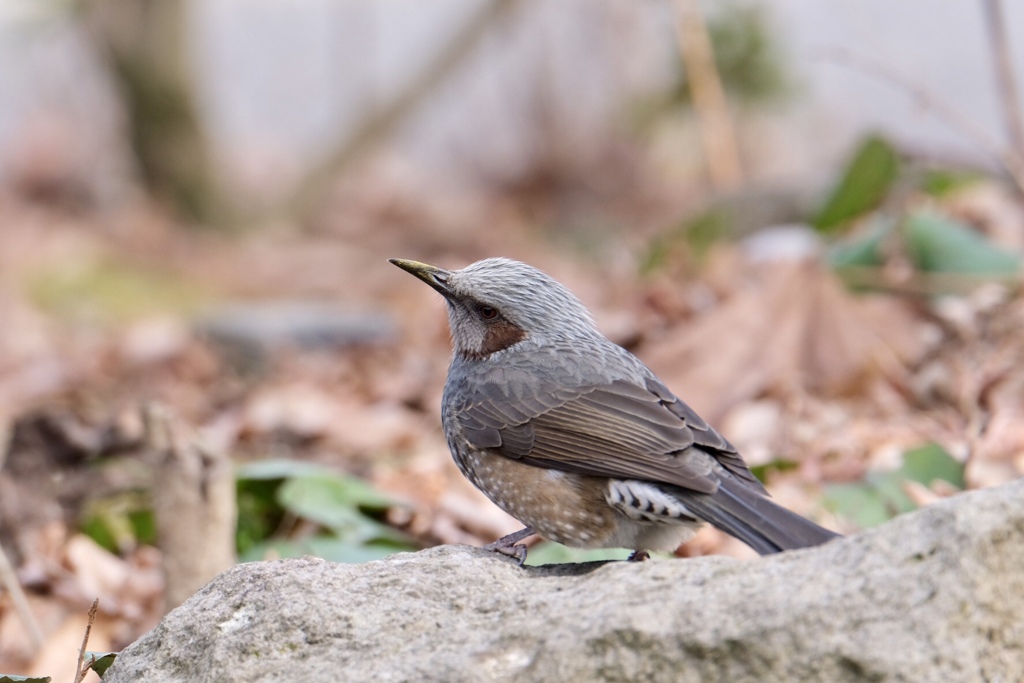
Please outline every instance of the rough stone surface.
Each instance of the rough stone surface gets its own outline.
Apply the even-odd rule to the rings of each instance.
[[[717,558],[519,568],[508,559],[466,547],[441,547],[360,565],[342,565],[311,558],[241,565],[225,572],[165,618],[158,627],[125,650],[104,678],[105,683],[192,681],[646,681],[832,681],[1024,681],[1024,480],[995,489],[965,494],[898,519],[875,530],[817,548],[745,562]]]

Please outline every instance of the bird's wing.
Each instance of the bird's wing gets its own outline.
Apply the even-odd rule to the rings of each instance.
[[[692,431],[694,435],[695,444],[711,454],[727,469],[743,481],[751,485],[761,493],[767,495],[767,491],[761,481],[757,479],[749,469],[746,463],[733,445],[710,426],[691,408],[674,394],[659,379],[651,378],[646,381],[647,389],[657,396],[665,408],[683,420]]]
[[[706,493],[715,493],[719,483],[714,461],[763,490],[732,446],[658,381],[651,379],[643,386],[624,380],[572,389],[508,391],[508,386],[479,386],[474,399],[455,408],[455,416],[471,444],[529,464],[589,475],[663,482]]]

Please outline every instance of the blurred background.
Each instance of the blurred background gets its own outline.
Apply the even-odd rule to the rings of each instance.
[[[1024,225],[1024,5],[996,0],[721,0],[301,0],[0,0],[0,672],[71,678],[93,599],[100,603],[88,650],[118,650],[233,562],[309,554],[354,563],[441,543],[484,543],[520,527],[465,483],[451,462],[440,430],[439,401],[451,347],[440,297],[385,262],[400,256],[456,269],[485,256],[508,255],[542,268],[574,289],[611,339],[637,353],[685,400],[736,444],[779,502],[843,533],[853,533],[962,490],[998,485],[1024,473],[1024,306],[1020,294]],[[708,528],[678,554],[754,556],[748,548]],[[530,563],[623,557],[625,553],[574,553],[545,542],[531,549]]]

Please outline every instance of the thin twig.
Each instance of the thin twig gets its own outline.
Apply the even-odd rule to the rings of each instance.
[[[677,22],[677,38],[699,124],[700,134],[712,183],[719,190],[732,190],[743,183],[743,174],[735,132],[721,80],[714,58],[714,51],[698,0],[677,0],[678,15]]]
[[[520,0],[487,0],[463,25],[443,48],[425,63],[422,69],[406,88],[380,109],[372,112],[354,127],[354,132],[335,149],[323,162],[307,175],[303,182],[283,208],[290,215],[302,215],[327,182],[355,161],[363,153],[388,135],[471,53],[495,21],[507,13]]]
[[[909,76],[880,61],[844,48],[835,47],[818,50],[819,58],[853,68],[903,89],[923,107],[931,110],[936,116],[988,154],[997,159],[1019,189],[1024,193],[1024,160],[1013,150],[1008,150],[992,135],[959,110],[945,103],[932,91],[916,82]]]
[[[0,420],[0,470],[2,470],[11,447],[11,440],[13,436],[13,429],[10,420]]]
[[[0,585],[4,586],[11,595],[16,610],[28,633],[34,653],[41,649],[44,643],[44,638],[40,627],[32,612],[27,599],[8,556],[0,544]],[[0,469],[2,469],[10,448],[10,441],[13,434],[13,430],[7,421],[1,421],[0,426]]]
[[[25,594],[16,575],[8,557],[0,545],[0,583],[10,592],[15,608],[27,631],[34,651],[38,651],[43,645],[44,641],[43,635],[39,625],[32,613]]]
[[[1019,157],[1024,157],[1024,117],[1022,117],[1019,93],[1006,32],[1001,0],[983,0],[987,26],[989,33],[994,69],[999,88],[1000,99],[1003,111],[1004,121],[1014,153]]]
[[[85,663],[85,655],[92,626],[94,622],[97,613],[99,601],[97,597],[93,602],[88,614],[88,621],[83,640],[79,653],[74,683],[81,683],[84,679],[92,665],[93,662]]]

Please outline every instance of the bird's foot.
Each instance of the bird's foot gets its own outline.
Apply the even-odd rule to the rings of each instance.
[[[523,565],[527,556],[527,546],[518,543],[518,542],[534,534],[534,529],[531,527],[526,527],[518,531],[503,537],[492,543],[482,546],[482,549],[496,552],[516,559],[519,566]]]
[[[648,560],[650,556],[647,550],[634,550],[627,559],[627,561],[632,562],[642,562]]]

